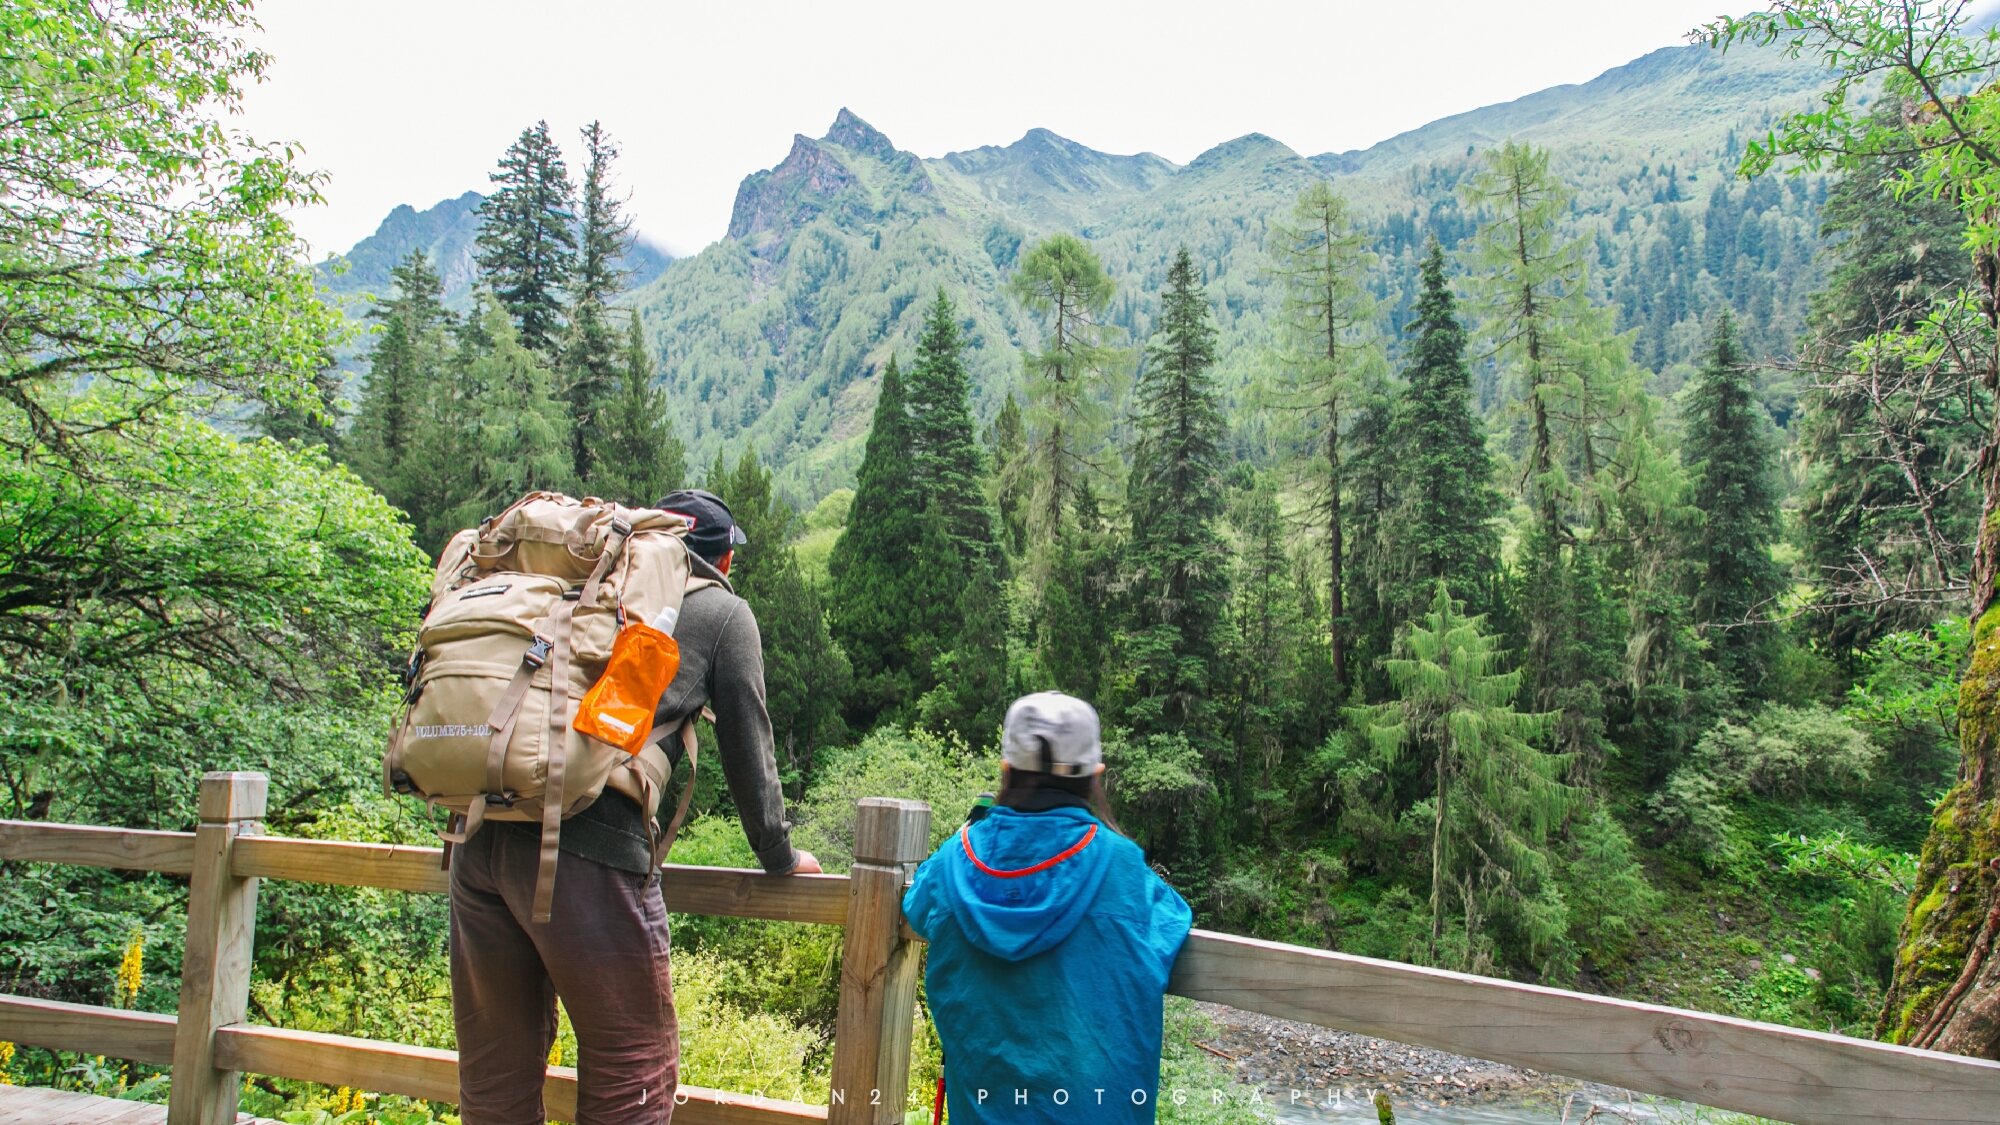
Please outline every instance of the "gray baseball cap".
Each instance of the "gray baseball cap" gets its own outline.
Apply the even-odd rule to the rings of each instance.
[[[1094,773],[1103,760],[1098,716],[1090,705],[1079,698],[1056,692],[1043,692],[1021,697],[1011,705],[1005,717],[1002,742],[1003,760],[1012,768],[1070,777],[1082,777]]]

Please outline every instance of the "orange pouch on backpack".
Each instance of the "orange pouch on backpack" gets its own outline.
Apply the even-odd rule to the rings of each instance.
[[[652,728],[657,703],[678,671],[680,657],[677,642],[669,635],[637,621],[626,624],[616,638],[606,669],[580,702],[572,727],[579,732],[635,755],[641,751]]]

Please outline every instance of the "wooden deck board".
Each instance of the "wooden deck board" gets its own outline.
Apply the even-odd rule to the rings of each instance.
[[[167,1107],[151,1103],[127,1101],[47,1088],[0,1085],[0,1125],[164,1125]],[[279,1125],[274,1122],[238,1115],[238,1125]]]

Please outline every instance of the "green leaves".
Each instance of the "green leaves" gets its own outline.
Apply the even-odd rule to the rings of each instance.
[[[291,148],[259,145],[222,127],[217,115],[236,108],[244,83],[257,80],[268,60],[237,37],[251,25],[248,4],[229,0],[167,0],[159,3],[33,3],[0,14],[0,181],[8,185],[0,228],[0,393],[33,423],[8,439],[68,450],[75,433],[61,417],[61,396],[86,382],[119,383],[145,392],[116,400],[137,418],[187,396],[231,392],[313,411],[321,408],[311,385],[338,316],[319,300],[284,211],[318,201],[318,178],[294,167]]]

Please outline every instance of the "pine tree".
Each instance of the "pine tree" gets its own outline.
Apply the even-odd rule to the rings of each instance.
[[[747,540],[733,560],[730,575],[732,586],[750,605],[760,629],[767,700],[784,783],[802,795],[818,750],[838,743],[846,736],[838,705],[852,684],[849,663],[829,633],[823,597],[802,571],[790,540],[798,522],[795,512],[773,491],[772,477],[752,449],[746,448],[733,471],[724,471],[720,453],[708,487],[728,504]]]
[[[1154,333],[1137,385],[1127,502],[1131,523],[1125,582],[1131,617],[1122,642],[1136,682],[1127,716],[1139,733],[1183,731],[1199,743],[1206,741],[1212,678],[1216,675],[1223,608],[1227,603],[1229,550],[1220,530],[1224,509],[1220,444],[1226,432],[1213,375],[1217,332],[1189,251],[1182,247],[1171,264]]]
[[[630,220],[621,214],[621,202],[612,195],[610,166],[619,151],[597,121],[581,131],[588,159],[582,190],[575,267],[569,286],[568,327],[562,347],[563,394],[573,423],[577,476],[595,492],[604,491],[596,479],[595,451],[602,442],[603,415],[618,390],[623,371],[629,367],[609,307],[627,275],[616,263],[631,249]]]
[[[1034,475],[1034,526],[1046,542],[1053,542],[1081,495],[1103,471],[1096,458],[1105,423],[1102,396],[1114,366],[1123,354],[1105,343],[1106,331],[1098,320],[1110,302],[1116,287],[1087,243],[1071,234],[1057,234],[1044,239],[1026,254],[1009,282],[1010,293],[1029,311],[1049,318],[1042,349],[1023,357],[1028,374],[1030,452],[1023,466]]]
[[[930,639],[920,634],[922,606],[914,604],[910,593],[918,580],[914,565],[925,530],[925,502],[914,478],[904,384],[898,363],[892,356],[882,375],[878,399],[847,522],[829,557],[830,593],[833,635],[852,662],[855,685],[848,716],[855,729],[869,729],[883,713],[915,701],[928,686]]]
[[[1753,392],[1751,372],[1737,348],[1734,320],[1726,308],[1717,315],[1710,331],[1701,369],[1687,393],[1684,456],[1691,470],[1693,502],[1701,517],[1689,547],[1694,618],[1711,640],[1713,660],[1728,679],[1752,694],[1758,695],[1773,629],[1768,620],[1769,603],[1782,589],[1783,577],[1769,550],[1779,535],[1780,486],[1771,423]]]
[[[664,387],[652,381],[653,366],[635,313],[629,317],[617,388],[612,396],[601,404],[591,450],[592,477],[587,483],[591,493],[631,505],[648,506],[666,493],[681,488],[686,474],[685,448],[673,425],[670,400]]]
[[[1493,468],[1486,447],[1484,424],[1473,414],[1465,334],[1456,314],[1456,301],[1446,278],[1443,250],[1433,238],[1420,267],[1421,290],[1407,334],[1411,337],[1404,373],[1406,384],[1398,398],[1385,446],[1398,471],[1400,506],[1392,521],[1395,558],[1404,564],[1391,597],[1392,621],[1398,623],[1424,611],[1440,579],[1475,599],[1498,567],[1499,540],[1492,521],[1500,510],[1500,498],[1492,486]]]
[[[1548,846],[1549,836],[1583,795],[1559,781],[1565,763],[1529,744],[1553,717],[1514,711],[1521,678],[1519,671],[1502,671],[1497,638],[1485,632],[1483,617],[1465,615],[1443,582],[1436,583],[1430,609],[1412,623],[1404,643],[1405,655],[1386,663],[1400,700],[1356,711],[1377,753],[1388,762],[1414,751],[1428,768],[1432,794],[1423,814],[1430,823],[1431,913],[1430,959],[1474,971],[1486,968],[1482,932],[1490,921],[1504,922],[1530,952],[1553,961],[1570,925]],[[1465,948],[1454,957],[1446,949],[1447,913],[1462,921]]]
[[[475,257],[486,281],[517,325],[519,345],[545,358],[556,357],[562,329],[564,297],[576,254],[572,187],[559,149],[550,138],[546,122],[537,122],[510,145],[490,179],[497,187],[479,206],[481,225]]]
[[[1355,227],[1344,199],[1326,182],[1315,182],[1298,195],[1289,221],[1273,225],[1270,248],[1283,289],[1282,321],[1287,343],[1280,396],[1284,404],[1302,415],[1326,470],[1324,512],[1329,568],[1328,632],[1335,683],[1347,683],[1345,592],[1347,547],[1342,498],[1347,486],[1341,441],[1354,398],[1360,393],[1363,374],[1376,355],[1373,342],[1357,338],[1373,320],[1375,307],[1362,282],[1375,257],[1367,250],[1369,236]]]

